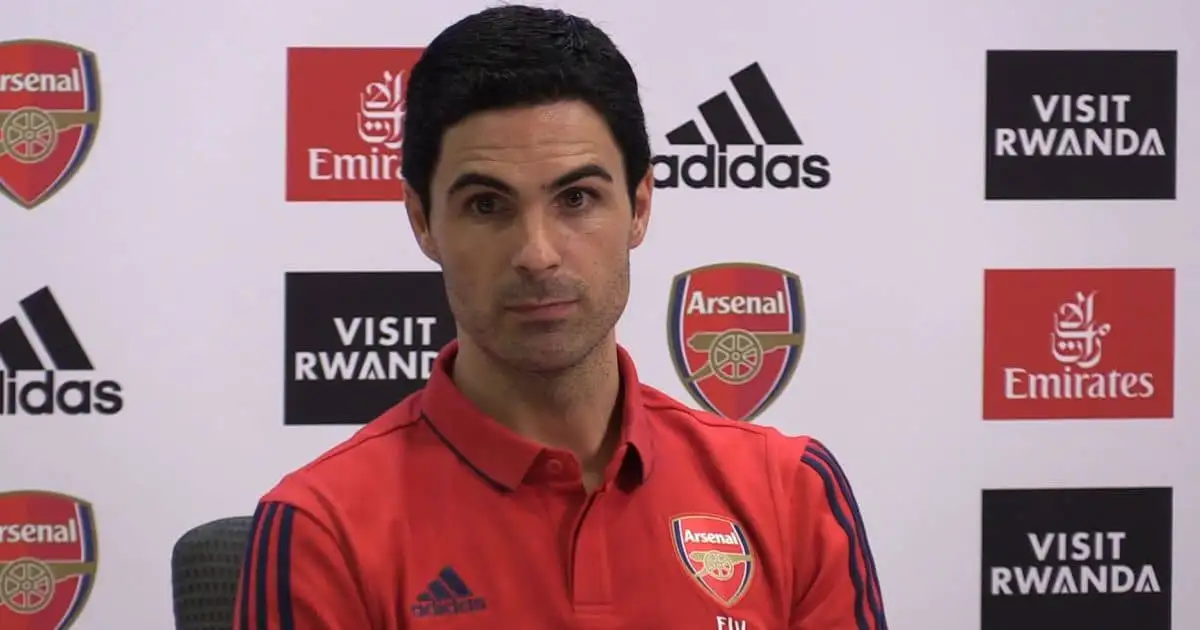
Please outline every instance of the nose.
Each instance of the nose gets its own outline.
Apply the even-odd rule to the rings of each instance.
[[[519,241],[513,263],[514,267],[521,271],[534,275],[538,275],[556,269],[561,263],[561,256],[558,246],[558,236],[553,222],[545,212],[534,210],[524,212],[515,229],[517,233],[516,237]]]

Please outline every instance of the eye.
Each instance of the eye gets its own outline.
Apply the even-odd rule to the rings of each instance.
[[[474,213],[482,215],[488,215],[496,213],[500,210],[500,203],[498,198],[493,195],[478,195],[468,200],[467,205],[467,209]]]
[[[580,188],[567,189],[562,193],[561,198],[563,205],[570,209],[576,210],[585,208],[597,197],[594,193],[588,190]]]

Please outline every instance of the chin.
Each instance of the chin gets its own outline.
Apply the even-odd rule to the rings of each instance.
[[[499,354],[505,362],[522,371],[536,373],[543,373],[564,371],[582,363],[594,348],[595,344],[581,343],[578,339],[566,340],[544,339],[540,340],[530,340],[518,346],[504,348]]]

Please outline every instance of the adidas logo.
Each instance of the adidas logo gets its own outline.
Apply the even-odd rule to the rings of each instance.
[[[58,413],[70,415],[96,414],[111,415],[120,412],[124,404],[121,385],[113,380],[64,379],[60,372],[94,372],[93,364],[49,288],[44,287],[20,301],[20,306],[32,329],[44,355],[50,360],[45,363],[16,315],[0,322],[0,415],[48,415]]]
[[[745,111],[760,136],[755,138],[728,92],[722,92],[704,102],[698,109],[710,136],[706,136],[695,120],[687,122],[666,134],[667,142],[674,147],[705,147],[704,153],[691,155],[667,154],[655,155],[652,160],[656,188],[766,188],[823,188],[830,183],[829,161],[824,155],[814,154],[802,155],[794,151],[804,143],[757,61],[729,77]],[[729,147],[754,147],[752,152],[728,152]],[[774,150],[768,155],[767,148]]]
[[[475,596],[462,579],[452,567],[446,567],[439,572],[436,578],[427,585],[426,589],[417,596],[417,602],[411,606],[412,615],[416,618],[462,614],[482,611],[486,609],[486,599]]]

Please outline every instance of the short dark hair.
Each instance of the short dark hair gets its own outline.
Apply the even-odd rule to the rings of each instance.
[[[636,76],[630,64],[606,33],[589,20],[557,10],[520,5],[510,5],[482,10],[446,28],[431,42],[412,69],[406,86],[406,111],[403,123],[402,174],[428,214],[430,210],[432,175],[440,157],[444,132],[474,113],[579,99],[594,108],[605,120],[622,154],[630,197],[650,166],[650,149]]]

